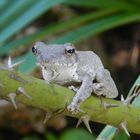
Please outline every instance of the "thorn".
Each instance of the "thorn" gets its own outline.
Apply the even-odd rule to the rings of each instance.
[[[72,111],[72,113],[73,115],[79,113],[77,112],[81,113],[85,113],[85,111],[84,111],[78,107],[75,111]]]
[[[140,122],[140,114],[138,117],[138,122]]]
[[[137,86],[136,84],[132,90],[131,95],[135,93],[136,91]]]
[[[137,97],[140,93],[140,85],[138,86],[137,87],[136,91]]]
[[[123,101],[123,104],[126,105],[130,104],[130,103],[133,99],[133,98],[137,96],[137,94],[134,94],[132,95]]]
[[[18,86],[17,93],[21,93],[22,94],[26,97],[30,99],[32,99],[32,97],[25,91],[23,87],[19,87]]]
[[[12,61],[10,56],[9,55],[8,62],[8,68],[12,68]]]
[[[26,60],[22,60],[13,64],[12,63],[11,57],[9,55],[8,62],[8,68],[12,70],[14,70],[12,69],[25,61]]]
[[[102,97],[100,97],[101,104],[99,105],[105,109],[116,107],[120,106],[117,104],[111,104],[107,103],[102,100]]]
[[[16,95],[17,97],[16,93],[9,93],[8,96],[15,109],[17,110],[18,106],[17,108],[16,101],[15,102],[16,99]]]
[[[130,135],[128,131],[126,126],[127,124],[127,122],[125,121],[120,124],[120,128],[124,130],[126,134],[130,137]]]
[[[65,108],[60,108],[52,112],[55,116],[56,115],[60,114],[65,111]]]
[[[23,60],[19,61],[13,64],[12,65],[13,68],[19,65],[25,61],[26,60]]]
[[[0,70],[8,70],[10,69],[6,67],[8,66],[0,66]]]
[[[52,114],[48,112],[47,111],[45,118],[43,122],[44,124],[51,118]]]
[[[117,104],[109,104],[105,102],[103,102],[102,105],[102,107],[106,109],[116,107],[120,106]]]
[[[80,119],[79,119],[77,123],[76,127],[77,129],[82,122],[83,122],[90,133],[92,134],[92,133],[89,123],[90,117],[87,115],[82,116]]]
[[[122,102],[123,100],[123,104],[126,105],[130,104],[130,103],[135,97],[139,95],[139,87],[137,85],[133,88],[132,92],[133,94],[126,99],[124,101],[124,98],[122,101],[122,97],[121,95],[121,100]]]
[[[15,74],[11,73],[13,74],[10,74],[10,78],[11,78],[20,82],[24,84],[25,83],[27,83],[27,81],[26,81],[20,77]]]
[[[5,86],[1,83],[0,82],[0,87],[4,88],[3,87]]]
[[[125,100],[123,94],[121,94],[121,101],[124,101]]]

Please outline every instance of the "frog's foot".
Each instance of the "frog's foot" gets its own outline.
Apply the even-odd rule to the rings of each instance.
[[[103,83],[94,83],[93,85],[93,89],[94,93],[98,96],[100,96],[104,94],[104,89],[103,91],[104,86]]]
[[[67,106],[67,110],[71,112],[73,113],[71,114],[77,114],[79,112],[86,113],[81,109],[80,108],[79,104],[74,103],[72,102],[71,104]]]

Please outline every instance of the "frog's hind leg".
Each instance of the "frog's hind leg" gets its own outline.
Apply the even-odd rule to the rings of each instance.
[[[96,78],[95,76],[96,81],[97,82],[93,83],[93,89],[94,93],[98,95],[98,96],[102,95],[107,97],[110,98],[114,98],[118,96],[118,91],[114,82],[111,76],[109,71],[106,69],[99,69],[97,73],[96,74]]]

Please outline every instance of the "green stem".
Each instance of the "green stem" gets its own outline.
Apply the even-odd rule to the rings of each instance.
[[[22,95],[23,94],[18,94],[17,98],[17,102],[21,102],[27,105],[43,109],[43,110],[51,112],[59,112],[61,110],[65,110],[61,113],[67,116],[69,116],[79,118],[84,115],[86,115],[84,113],[72,114],[65,109],[66,107],[71,101],[74,94],[72,91],[66,88],[53,84],[48,84],[43,80],[38,79],[28,75],[26,75],[14,70],[13,71],[7,70],[3,70],[2,67],[1,63],[0,66],[0,83],[4,86],[0,86],[0,97],[6,99],[7,99],[9,93],[14,93],[16,92],[18,87],[23,87],[28,94],[32,97],[32,100],[29,99]],[[127,123],[127,128],[129,132],[140,134],[140,119],[139,121],[140,110],[139,106],[128,105],[124,105],[121,101],[117,101],[112,99],[102,98],[103,103],[113,104],[117,104],[119,106],[106,109],[102,106],[101,105],[101,101],[98,97],[92,96],[86,100],[81,106],[81,109],[85,111],[88,116],[90,116],[90,120],[93,121],[118,127],[121,122],[126,121]]]

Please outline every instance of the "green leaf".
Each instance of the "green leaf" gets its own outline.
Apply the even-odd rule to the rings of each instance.
[[[61,135],[60,140],[95,140],[95,137],[86,131],[85,131],[81,129],[70,129],[72,130],[67,130],[66,133],[65,131],[63,135],[62,133],[62,137]]]
[[[14,62],[18,62],[22,60],[26,60],[21,64],[20,63],[19,70],[25,72],[23,73],[28,73],[32,71],[34,71],[32,70],[36,67],[36,63],[35,58],[32,53],[31,50],[30,52],[26,54],[21,56],[14,60]]]
[[[0,3],[0,9],[6,4],[7,0],[1,0]]]
[[[119,9],[127,10],[134,9],[132,10],[137,9],[139,9],[139,5],[134,4],[136,3],[131,2],[131,3],[127,1],[123,1],[117,0],[118,1],[110,0],[76,0],[78,1],[74,0],[68,0],[64,2],[64,3],[76,6],[89,7],[91,8],[92,7],[104,8]]]
[[[24,140],[40,140],[42,139],[38,137],[40,136],[34,135],[28,135],[30,136],[26,136],[21,139]]]
[[[107,139],[108,140],[112,140],[115,134],[116,130],[116,128],[111,126],[107,125],[101,132],[96,139],[96,140]]]
[[[16,0],[2,0],[2,3],[0,0],[0,14],[1,14],[7,10],[10,6],[12,3],[13,2]]]
[[[46,140],[58,140],[58,138],[52,133],[50,132],[45,135]]]
[[[77,42],[88,37],[92,35],[96,35],[100,33],[113,28],[124,24],[133,22],[138,21],[140,21],[140,14],[139,12],[135,12],[133,13],[127,13],[115,15],[108,17],[103,18],[105,19],[101,19],[95,22],[94,22],[84,25],[77,29],[68,33],[63,36],[60,37],[53,41],[50,42],[52,43],[58,43],[73,42]]]
[[[136,89],[134,90],[139,92],[140,95],[140,93],[140,76],[139,74],[138,78],[131,89],[129,95],[133,94],[134,88]],[[136,97],[132,103],[134,106],[140,106],[140,96],[139,94],[139,96]]]
[[[17,0],[15,2],[14,0],[4,12],[3,11],[0,17],[0,22],[1,20],[0,25],[0,30],[4,29],[3,28],[7,27],[7,25],[14,21],[15,21],[15,19],[25,11],[32,5],[36,3],[36,1],[32,0],[25,0],[19,1],[21,0],[17,1]]]
[[[102,32],[113,28],[124,24],[129,23],[140,20],[140,13],[124,13],[126,14],[117,15],[102,19],[92,23],[84,25],[79,28],[75,30],[65,34],[58,38],[54,40],[50,41],[50,43],[57,43],[55,44],[70,42],[78,42],[91,36],[92,35],[96,35]],[[33,70],[35,67],[35,63],[31,63],[30,61],[32,60],[28,60],[26,63],[29,63],[30,67],[30,70]],[[29,54],[25,55],[31,58],[29,59],[34,59],[30,56],[30,52]],[[28,68],[26,71],[26,73],[31,72]],[[22,65],[25,65],[25,62],[24,64],[20,65],[23,67]],[[29,64],[26,64],[27,66]],[[21,70],[23,70],[22,68]]]
[[[0,44],[2,44],[13,35],[23,28],[32,21],[38,17],[52,7],[57,4],[64,1],[65,0],[37,0],[35,4],[34,5],[33,4],[31,8],[24,12],[21,16],[16,19],[5,28],[1,31],[0,36]]]
[[[134,87],[138,85],[140,85],[140,74],[132,87],[129,92],[127,98],[131,96],[133,92]]]
[[[130,137],[128,137],[124,131],[119,131],[117,135],[115,135],[114,140],[131,140]]]
[[[24,45],[28,45],[27,44],[35,42],[35,41],[43,38],[47,36],[45,35],[49,35],[53,34],[52,35],[56,33],[61,31],[61,32],[68,29],[68,28],[72,28],[78,26],[80,24],[82,24],[90,20],[94,20],[99,18],[104,17],[107,15],[111,14],[115,12],[115,10],[108,10],[104,11],[94,12],[79,16],[69,20],[69,21],[62,22],[45,27],[42,29],[31,35],[26,36],[19,39],[14,40],[8,44],[1,46],[0,56],[1,55],[3,55],[9,52],[9,50],[13,49],[17,49],[15,48],[19,47],[24,44]]]

